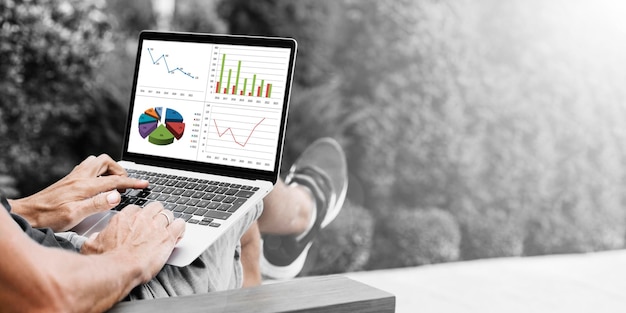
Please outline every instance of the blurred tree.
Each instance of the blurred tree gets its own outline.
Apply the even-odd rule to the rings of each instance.
[[[213,33],[224,33],[226,30],[226,22],[220,18],[217,11],[217,0],[176,0],[175,9],[172,25],[172,30],[190,32]]]
[[[489,40],[473,37],[471,48],[475,52],[474,61],[462,69],[466,74],[480,77],[480,84],[462,86],[469,104],[481,104],[473,110],[464,110],[465,114],[472,117],[466,128],[478,140],[470,142],[481,149],[473,149],[462,143],[459,150],[472,159],[460,169],[467,181],[467,196],[474,197],[474,217],[466,221],[467,229],[472,229],[470,224],[479,225],[481,216],[490,216],[484,208],[499,208],[514,225],[508,234],[516,234],[515,246],[523,239],[525,254],[577,252],[624,247],[624,219],[623,196],[619,191],[624,175],[623,163],[624,155],[620,147],[623,135],[615,126],[622,123],[624,109],[619,99],[624,97],[623,90],[607,87],[601,81],[625,81],[625,75],[609,68],[624,63],[618,52],[624,49],[614,45],[609,49],[581,49],[587,39],[577,35],[570,45],[562,41],[569,36],[571,27],[590,22],[560,10],[564,7],[592,8],[584,1],[545,4],[540,2],[521,2],[503,3],[493,0],[491,4],[476,11],[475,26],[481,36],[487,36]],[[495,223],[482,238],[492,237],[499,226]],[[463,206],[452,206],[454,212],[463,212]],[[595,29],[594,37],[609,29]],[[478,253],[477,257],[492,256]],[[585,25],[591,30],[595,25]]]
[[[306,146],[319,137],[332,136],[342,141],[339,131],[341,126],[337,122],[347,114],[341,104],[341,98],[338,93],[338,72],[333,62],[338,40],[340,40],[338,28],[342,27],[342,2],[327,0],[315,0],[293,1],[283,0],[253,1],[237,0],[235,1],[222,1],[218,7],[220,15],[227,23],[229,33],[238,34],[291,37],[298,41],[298,48],[286,138],[283,164],[288,167]]]
[[[340,2],[328,0],[316,1],[312,0],[296,1],[279,0],[257,1],[236,0],[234,1],[222,1],[219,6],[220,14],[227,22],[229,31],[234,34],[292,37],[298,41],[297,70],[295,77],[296,83],[306,87],[323,85],[333,72],[333,64],[331,60],[334,54],[337,41],[338,27],[341,27],[342,6]]]
[[[603,63],[623,64],[617,59],[599,61],[590,57],[580,61],[573,47],[559,47],[559,28],[548,24],[556,14],[535,16],[547,6],[541,3],[489,1],[478,6],[467,1],[398,1],[392,2],[348,1],[349,28],[354,35],[341,42],[345,53],[340,61],[351,84],[342,85],[343,101],[355,114],[345,136],[353,139],[351,149],[353,174],[364,184],[366,206],[375,210],[379,223],[393,215],[398,206],[439,207],[451,212],[462,226],[462,259],[474,258],[543,253],[585,251],[622,247],[624,243],[623,209],[619,204],[623,198],[616,190],[623,179],[623,154],[619,148],[622,134],[613,127],[620,124],[616,110],[623,92],[618,89],[609,90],[596,84],[603,78],[592,77],[608,67]],[[377,242],[373,252],[398,239],[390,235],[387,242]],[[625,75],[609,71],[615,81],[623,81]],[[603,120],[614,128],[602,127]],[[608,55],[615,57],[619,54],[612,50]],[[556,10],[558,5],[547,5]]]
[[[54,179],[68,172],[85,154],[95,150],[107,151],[107,149],[91,149],[95,146],[106,147],[109,134],[106,129],[97,128],[97,121],[107,118],[100,115],[107,109],[96,106],[94,99],[96,86],[94,77],[100,56],[110,48],[109,26],[99,1],[42,0],[34,1],[19,1],[5,0],[0,2],[0,117],[0,135],[5,139],[0,144],[3,153],[0,157],[0,173],[7,173],[18,179],[17,187],[23,193],[28,194],[36,191]]]
[[[222,1],[219,6],[220,15],[227,21],[229,33],[238,34],[289,37],[297,40],[298,48],[283,160],[283,174],[307,145],[319,137],[330,136],[343,143],[347,138],[343,136],[344,120],[352,115],[342,103],[341,88],[341,69],[335,62],[336,54],[343,52],[337,49],[339,41],[343,39],[343,26],[344,5],[341,1],[325,0],[315,0],[295,1],[283,0],[253,1],[238,0],[234,1]],[[358,270],[363,268],[369,258],[373,225],[372,219],[368,212],[363,210],[360,202],[345,206],[345,210],[331,226],[320,242],[311,248],[308,266],[304,272],[310,274],[335,273],[347,270]]]
[[[350,171],[349,203],[325,236],[312,250],[308,273],[334,273],[338,271],[434,263],[460,259],[592,251],[624,247],[626,228],[623,185],[626,180],[625,120],[626,48],[614,43],[622,34],[616,25],[599,23],[590,18],[603,4],[591,5],[585,0],[525,1],[421,1],[329,0],[203,1],[177,1],[172,27],[177,30],[294,37],[299,46],[283,165],[289,166],[304,147],[320,136],[334,136],[347,149]],[[156,18],[149,0],[127,2],[107,0],[115,34],[113,51],[110,28],[99,1],[49,0],[25,1],[0,0],[0,129],[2,154],[0,158],[0,189],[31,193],[67,171],[88,153],[110,152],[118,148],[132,73],[138,30],[155,27]],[[388,258],[399,250],[403,256]],[[97,66],[104,55],[105,66]]]
[[[98,78],[102,83],[99,85],[108,92],[119,108],[122,116],[126,114],[130,98],[132,84],[134,65],[137,49],[137,39],[141,30],[154,29],[157,21],[157,17],[154,11],[151,0],[137,0],[133,1],[111,0],[106,0],[107,4],[105,8],[111,26],[112,40],[114,48],[110,50],[107,54],[103,56],[102,65],[102,71],[98,72]],[[115,147],[121,147],[121,136],[120,140]],[[124,131],[120,129],[120,134]]]
[[[357,185],[360,193],[351,192],[351,202],[373,211],[377,232],[372,254],[373,266],[386,267],[385,262],[384,248],[403,242],[402,235],[391,230],[402,207],[417,208],[436,207],[451,213],[458,224],[462,239],[458,242],[461,259],[618,248],[624,246],[623,197],[617,191],[624,177],[624,153],[620,147],[624,132],[619,131],[624,114],[619,102],[625,92],[600,83],[607,71],[615,81],[624,82],[624,75],[610,69],[609,64],[621,64],[617,50],[605,53],[613,59],[602,60],[578,53],[580,45],[561,45],[569,24],[580,22],[567,15],[563,24],[554,21],[559,8],[583,3],[502,2],[494,0],[477,5],[470,1],[396,1],[392,2],[345,0],[324,8],[325,2],[247,1],[222,2],[221,10],[232,32],[239,33],[291,36],[301,41],[287,143],[293,151],[300,151],[315,130],[314,136],[331,135],[341,138],[348,153],[352,186]],[[424,223],[425,234],[438,230]],[[342,12],[324,19],[316,17],[333,12]],[[300,19],[306,8],[308,18]]]
[[[106,0],[107,5],[106,10],[111,13],[116,35],[131,38],[135,40],[141,30],[145,30],[154,29],[157,22],[157,16],[154,11],[153,5],[151,0],[137,0],[133,1],[115,0]]]

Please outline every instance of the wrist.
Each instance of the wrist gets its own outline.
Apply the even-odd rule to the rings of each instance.
[[[117,249],[115,250],[109,251],[102,254],[112,258],[112,261],[122,267],[123,267],[122,272],[126,272],[126,276],[130,281],[125,282],[130,285],[131,289],[140,284],[148,282],[153,276],[145,270],[146,266],[142,266],[130,253],[121,249]]]
[[[82,256],[90,266],[81,267],[81,269],[93,268],[95,264],[101,271],[89,283],[93,283],[101,279],[108,282],[106,284],[107,288],[103,288],[100,283],[95,283],[100,286],[97,291],[104,293],[98,297],[101,299],[110,298],[115,303],[122,300],[126,296],[137,286],[149,280],[144,278],[144,271],[136,262],[132,262],[124,251],[119,250],[117,251],[110,251],[102,254]]]
[[[29,197],[8,201],[12,208],[11,212],[20,216],[27,220],[30,225],[35,228],[51,228],[56,232],[61,231],[65,231],[78,223],[74,221],[76,218],[68,208],[62,205],[56,206],[50,203],[50,202],[47,198],[33,195]]]
[[[35,214],[31,214],[34,210],[31,205],[30,206],[26,197],[22,199],[8,199],[8,202],[11,208],[11,212],[20,216],[27,220],[31,226],[36,227],[41,227],[37,219]]]
[[[132,279],[133,286],[146,282],[152,278],[152,274],[145,270],[149,266],[144,266],[127,250],[118,248],[112,249],[106,249],[96,240],[89,239],[82,245],[80,253],[84,255],[91,256],[99,255],[114,259],[111,261],[124,267],[127,277]]]

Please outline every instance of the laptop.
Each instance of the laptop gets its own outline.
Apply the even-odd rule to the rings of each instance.
[[[176,246],[167,263],[176,266],[188,265],[235,224],[271,191],[279,176],[297,45],[294,39],[207,34],[143,31],[139,37],[131,99],[127,119],[122,156],[119,164],[127,170],[130,176],[150,180],[150,187],[144,190],[128,190],[122,197],[122,205],[110,211],[98,213],[87,218],[74,229],[77,233],[87,236],[102,229],[117,211],[129,204],[144,206],[153,201],[159,201],[177,217],[185,219],[187,223],[184,237]]]

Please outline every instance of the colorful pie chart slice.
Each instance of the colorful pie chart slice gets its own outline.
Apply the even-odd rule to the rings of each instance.
[[[144,114],[141,115],[139,119],[139,123],[140,125],[146,123],[155,123],[159,120],[158,119],[148,115],[144,113]]]
[[[161,124],[152,132],[150,134],[148,138],[149,142],[150,142],[156,145],[168,145],[172,143],[173,143],[175,137],[172,134],[163,124]]]
[[[143,113],[154,118],[158,120],[160,119],[160,115],[155,108],[151,108],[147,110]]]
[[[182,115],[177,111],[172,109],[160,107],[155,107],[148,109],[141,114],[139,118],[139,123],[138,130],[141,137],[145,139],[147,138],[150,143],[161,146],[172,144],[176,140],[180,140],[184,134],[185,124]],[[165,117],[163,120],[163,114],[165,110]]]
[[[184,132],[184,130],[185,124],[181,122],[166,122],[166,127],[174,136],[177,140],[181,138]]]
[[[142,138],[145,138],[153,132],[157,128],[158,124],[157,120],[153,122],[147,123],[140,123],[139,126],[139,131]]]
[[[183,118],[181,114],[180,113],[176,111],[171,109],[167,109],[166,112],[165,122],[183,122]]]

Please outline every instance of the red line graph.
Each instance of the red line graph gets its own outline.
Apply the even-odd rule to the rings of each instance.
[[[244,147],[246,146],[252,135],[256,129],[265,119],[266,118],[262,118],[252,129],[246,139],[245,142],[242,143],[238,141],[230,127],[227,128],[222,132],[221,133],[217,124],[217,120],[213,119],[214,123],[217,133],[220,138],[226,134],[226,132],[230,131],[230,133],[234,142],[238,144],[239,146]]]

